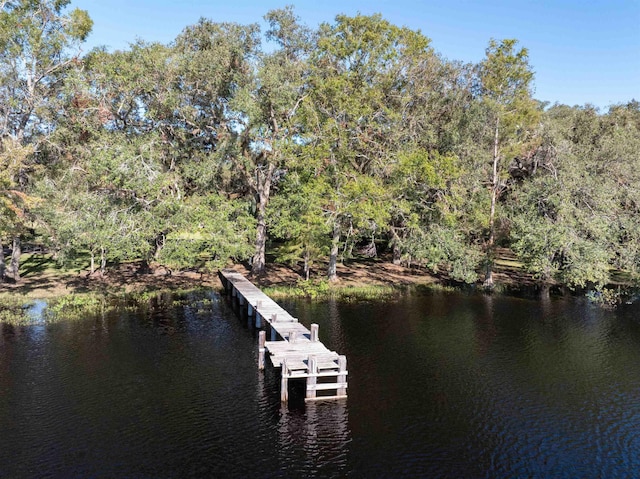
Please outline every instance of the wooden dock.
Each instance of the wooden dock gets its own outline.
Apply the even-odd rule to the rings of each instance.
[[[328,349],[318,338],[318,324],[312,324],[309,330],[240,273],[232,269],[221,269],[218,274],[226,292],[245,310],[253,325],[259,330],[259,341],[258,368],[263,371],[267,355],[274,368],[281,368],[281,401],[286,402],[289,396],[289,381],[293,379],[304,379],[306,383],[306,393],[305,400],[341,399],[347,396],[347,378],[346,357]],[[268,331],[271,339],[266,341]]]

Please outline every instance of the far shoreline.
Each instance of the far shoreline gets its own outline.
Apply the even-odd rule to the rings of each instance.
[[[449,279],[446,273],[435,275],[423,267],[398,265],[384,258],[356,258],[337,265],[338,281],[329,283],[325,276],[326,265],[319,263],[312,267],[309,282],[304,281],[301,269],[278,263],[267,263],[265,273],[258,276],[251,274],[249,263],[238,263],[228,265],[246,276],[259,287],[265,288],[279,298],[294,296],[322,297],[318,292],[340,295],[340,291],[347,291],[346,296],[358,297],[358,290],[364,291],[365,295],[385,297],[394,291],[398,293],[411,287],[422,287],[524,295],[528,297],[559,296],[580,294],[587,291],[577,291],[555,284],[538,282],[519,265],[509,260],[498,262],[494,275],[495,287],[490,291],[486,291],[479,282],[472,284],[459,283]],[[35,260],[31,258],[33,264],[47,263],[47,267],[38,270],[27,262],[23,263],[25,269],[19,282],[8,281],[0,284],[0,295],[16,300],[53,300],[72,295],[97,295],[105,298],[157,292],[184,291],[209,288],[220,291],[222,287],[216,271],[185,270],[176,271],[159,264],[146,264],[140,261],[128,262],[110,266],[103,277],[98,271],[90,275],[88,269],[65,270],[51,266],[54,262],[46,255],[38,255]],[[629,285],[618,283],[612,285],[620,290],[629,289]]]

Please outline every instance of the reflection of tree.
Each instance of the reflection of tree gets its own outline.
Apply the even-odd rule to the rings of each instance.
[[[489,350],[492,344],[495,340],[497,336],[497,330],[494,315],[494,298],[492,294],[486,294],[482,296],[482,301],[484,305],[484,314],[479,314],[474,322],[475,328],[475,335],[474,333],[476,351],[479,356],[484,356]]]

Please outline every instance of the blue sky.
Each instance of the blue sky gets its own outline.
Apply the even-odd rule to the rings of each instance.
[[[106,44],[110,49],[125,49],[138,38],[165,43],[172,41],[185,26],[194,24],[201,16],[212,20],[245,23],[262,23],[262,17],[268,10],[293,4],[303,23],[313,28],[322,22],[331,22],[339,12],[350,15],[379,13],[394,24],[420,30],[431,39],[434,49],[448,59],[469,62],[480,62],[490,38],[516,38],[529,50],[530,62],[535,72],[535,97],[540,100],[575,105],[592,104],[604,110],[610,105],[640,99],[640,0],[423,0],[301,0],[295,1],[253,0],[186,0],[72,0],[71,7],[86,9],[94,21],[94,29],[84,49]]]

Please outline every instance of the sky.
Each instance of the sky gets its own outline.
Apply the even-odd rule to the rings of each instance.
[[[263,16],[270,10],[293,4],[301,22],[312,28],[323,22],[333,22],[337,14],[355,15],[380,13],[387,20],[396,25],[418,30],[431,39],[433,48],[446,59],[477,63],[483,59],[490,39],[516,38],[529,52],[529,61],[535,73],[534,96],[538,100],[573,106],[591,104],[604,111],[611,105],[640,99],[640,0],[334,0],[81,0],[72,0],[70,6],[87,10],[94,22],[93,32],[84,46],[85,52],[95,46],[107,46],[110,50],[125,49],[137,39],[169,43],[187,26],[195,23],[202,17],[218,22],[257,23],[264,25]]]

